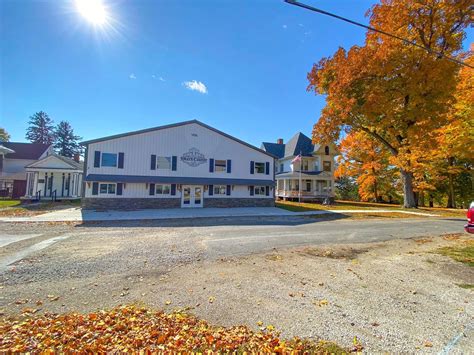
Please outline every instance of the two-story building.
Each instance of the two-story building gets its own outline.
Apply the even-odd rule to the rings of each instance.
[[[286,200],[317,201],[322,201],[327,198],[333,199],[335,195],[334,192],[334,157],[339,154],[335,144],[323,145],[313,144],[310,138],[300,132],[292,137],[285,145],[282,139],[278,139],[276,143],[263,142],[261,148],[262,149],[278,158],[275,164],[276,194],[276,198]],[[299,156],[301,157],[295,160]]]
[[[83,207],[98,209],[131,209],[154,208],[274,206],[274,155],[260,149],[196,120],[184,122],[116,135],[88,141],[81,143],[86,147],[83,201]]]

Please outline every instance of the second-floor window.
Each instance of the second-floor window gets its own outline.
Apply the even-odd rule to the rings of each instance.
[[[156,159],[156,168],[158,169],[162,169],[167,170],[171,169],[171,157],[159,156],[157,156]]]
[[[323,171],[325,171],[330,172],[331,170],[331,162],[329,161],[324,161],[323,164]]]
[[[215,164],[214,169],[215,172],[226,172],[227,170],[227,161],[225,160],[215,160],[214,163]]]
[[[255,162],[255,172],[259,174],[265,174],[265,163],[261,162]]]
[[[117,154],[115,153],[102,153],[101,162],[101,166],[108,167],[117,167]]]
[[[280,172],[284,172],[284,164],[282,164],[284,163],[280,164]]]
[[[302,171],[308,171],[308,162],[309,161],[306,160],[302,161]]]

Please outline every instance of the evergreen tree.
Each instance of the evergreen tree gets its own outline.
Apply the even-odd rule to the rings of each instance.
[[[72,127],[69,122],[65,121],[61,121],[57,126],[55,130],[55,141],[54,148],[58,154],[67,157],[72,157],[76,154],[80,154],[82,151],[78,141],[83,138],[75,135]]]
[[[53,121],[45,112],[41,111],[36,113],[30,117],[29,126],[26,134],[26,138],[33,143],[53,144],[55,139],[54,133]]]
[[[3,128],[0,127],[0,142],[8,142],[10,138],[10,136],[8,132]]]

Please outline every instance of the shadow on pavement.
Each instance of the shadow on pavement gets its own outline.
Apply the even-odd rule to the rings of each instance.
[[[98,227],[102,228],[107,227],[115,228],[120,227],[126,228],[149,227],[195,227],[218,226],[279,226],[294,226],[348,218],[350,216],[339,213],[331,213],[331,214],[304,216],[272,216],[244,217],[240,216],[232,217],[218,217],[214,218],[210,217],[192,218],[167,219],[145,220],[130,220],[98,221],[87,221],[75,226],[78,228],[93,228]]]

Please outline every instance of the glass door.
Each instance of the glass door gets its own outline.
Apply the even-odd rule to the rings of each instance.
[[[184,185],[182,189],[182,202],[181,206],[184,207],[202,207],[203,205],[203,187],[201,186],[194,186]]]

